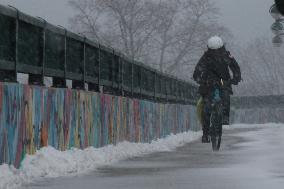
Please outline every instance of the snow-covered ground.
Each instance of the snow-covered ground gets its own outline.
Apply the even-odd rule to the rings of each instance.
[[[40,189],[44,188],[55,189],[76,189],[81,188],[92,189],[96,188],[113,189],[170,189],[175,188],[186,189],[190,188],[217,189],[265,189],[269,188],[274,189],[283,189],[284,183],[284,134],[284,124],[266,124],[264,125],[235,125],[224,131],[222,146],[219,152],[213,152],[210,144],[202,144],[199,140],[190,144],[187,144],[173,151],[152,154],[145,156],[129,159],[101,167],[85,175],[68,178],[45,179],[39,182],[33,183],[24,187],[26,189]]]
[[[90,172],[101,166],[107,165],[122,160],[134,157],[141,156],[152,153],[157,152],[171,151],[177,148],[200,138],[202,132],[188,132],[169,136],[164,139],[160,139],[149,144],[138,144],[126,142],[123,142],[115,146],[112,145],[97,149],[91,147],[84,150],[74,149],[63,152],[56,150],[51,147],[43,148],[34,155],[26,157],[22,163],[21,169],[17,170],[11,166],[5,165],[0,165],[0,189],[9,189],[16,188],[29,183],[45,178],[53,178],[65,176],[73,176]]]
[[[166,152],[173,151],[177,148],[200,138],[202,133],[200,132],[188,132],[176,135],[172,135],[164,139],[160,139],[149,144],[137,144],[126,142],[121,143],[115,146],[111,145],[103,148],[96,149],[91,147],[84,150],[74,149],[64,152],[58,151],[51,147],[45,148],[39,151],[34,155],[26,157],[22,164],[21,168],[17,170],[10,166],[6,165],[0,166],[0,189],[9,189],[18,188],[23,185],[34,183],[43,179],[51,178],[75,176],[76,175],[87,174],[105,165],[112,165],[119,161],[127,159],[157,152]],[[241,145],[240,147],[249,146],[253,145],[257,149],[261,149],[261,153],[267,150],[268,154],[272,154],[270,142],[271,144],[270,135],[275,135],[275,132],[281,132],[284,128],[284,124],[272,124],[258,125],[250,125],[242,124],[224,127],[227,130],[232,130],[233,134],[235,129],[240,128],[268,128],[266,129],[261,129],[256,132],[241,132],[241,137],[252,139],[249,143],[244,143],[236,144],[235,147],[239,147],[237,145]],[[271,159],[269,158],[256,156],[254,159],[254,163],[249,162],[245,166],[253,168],[252,172],[254,172],[265,164],[263,158]],[[236,169],[241,171],[245,168],[238,165]],[[276,165],[275,170],[281,172]],[[263,140],[258,140],[263,134]],[[259,174],[266,176],[262,174],[259,170]],[[284,145],[283,141],[280,143]],[[224,145],[227,144],[225,140]]]

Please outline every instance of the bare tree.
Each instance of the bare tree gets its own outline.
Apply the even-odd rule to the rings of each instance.
[[[118,49],[124,53],[129,57],[143,62],[157,68],[161,71],[173,74],[179,73],[179,77],[190,80],[191,76],[192,70],[206,46],[206,42],[210,35],[217,34],[228,37],[230,34],[226,28],[219,25],[217,21],[218,19],[218,10],[210,0],[82,0],[78,1],[74,0],[70,0],[70,4],[77,13],[71,20],[71,26],[76,32],[84,33],[91,38]]]
[[[249,43],[246,47],[240,50],[238,54],[239,56],[238,58],[241,65],[244,80],[236,92],[237,95],[245,96],[248,95],[278,95],[284,93],[284,75],[283,77],[284,69],[283,59],[284,55],[284,47],[276,48],[272,46],[271,39],[263,38],[258,38]]]
[[[69,4],[76,12],[75,16],[70,19],[71,27],[72,30],[76,32],[80,33],[94,40],[103,41],[101,37],[101,32],[102,34],[101,28],[101,24],[99,20],[103,14],[104,11],[102,7],[96,6],[96,5],[95,1],[91,0],[86,0],[78,1],[74,0],[70,1],[69,0]]]
[[[153,37],[153,43],[157,42],[158,59],[154,61],[159,62],[159,68],[161,71],[165,71],[169,73],[181,72],[186,66],[192,70],[193,65],[195,65],[202,52],[206,46],[206,42],[210,35],[217,34],[221,35],[228,34],[229,36],[229,31],[217,23],[218,11],[213,3],[208,0],[179,0],[177,1],[164,1],[160,6],[159,16],[161,25],[160,26]]]
[[[141,57],[142,51],[152,34],[156,29],[156,17],[153,16],[153,8],[155,8],[154,4],[149,0],[85,0],[79,1],[71,0],[70,4],[78,13],[71,21],[72,27],[80,31],[82,24],[86,26],[84,33],[90,33],[101,42],[111,46],[120,50],[131,58],[139,59]]]

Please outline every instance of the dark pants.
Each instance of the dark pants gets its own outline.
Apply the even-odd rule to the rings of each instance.
[[[214,94],[213,92],[211,93],[203,96],[204,105],[203,112],[203,134],[205,135],[209,135],[210,133],[210,119],[212,111],[212,106],[214,102]],[[229,120],[230,114],[230,98],[231,92],[226,90],[220,90],[220,97],[221,97],[220,101],[222,104],[223,119],[225,120],[225,119]]]

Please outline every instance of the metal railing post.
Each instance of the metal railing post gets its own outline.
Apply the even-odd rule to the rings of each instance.
[[[112,58],[111,71],[112,85],[112,90],[114,90],[114,72],[115,58],[115,51],[116,50],[112,49]]]
[[[167,88],[168,82],[167,84],[166,80],[164,80],[165,88],[166,102],[168,103],[169,102],[168,95],[168,86]],[[165,78],[164,77],[164,79],[165,79]]]
[[[175,90],[174,88],[175,92],[175,103],[177,103],[178,102],[180,98],[179,97],[179,91],[180,93],[179,89],[180,91],[178,83],[177,78],[175,78],[174,82],[175,80],[174,84],[175,82]]]
[[[86,91],[85,85],[86,81],[86,38],[84,35],[83,53],[83,86]]]
[[[139,73],[140,71],[139,78],[139,82],[140,88],[139,92],[140,94],[139,95],[141,99],[142,97],[142,70],[140,66],[139,67]]]
[[[133,77],[134,63],[133,65],[134,59],[132,59],[131,66],[131,96],[133,99],[134,93],[134,85],[133,78],[135,77]]]
[[[121,87],[121,68],[120,57],[120,53],[118,56],[118,89],[120,93],[121,94],[122,94]]]
[[[120,60],[121,66],[121,93],[123,97],[124,95],[124,85],[123,87],[124,83],[123,84],[124,81],[124,77],[123,73],[124,73],[123,61],[121,61]],[[121,58],[119,59],[121,60]]]
[[[53,86],[58,88],[59,87],[65,88],[67,87],[66,83],[67,75],[67,31],[68,33],[67,29],[60,25],[57,26],[61,28],[64,30],[64,64],[63,62],[64,70],[64,77],[63,75],[64,78],[60,77],[56,76],[58,77],[53,77]]]
[[[44,19],[40,17],[36,17],[43,21],[44,25],[42,36],[43,43],[42,46],[43,44],[42,49],[42,85],[44,85],[45,69],[45,57],[46,53],[45,55],[46,49],[46,31],[47,21]]]
[[[10,5],[7,5],[10,7],[16,10],[16,15],[15,30],[15,63],[14,67],[15,75],[15,82],[17,82],[17,77],[18,67],[17,63],[18,65],[18,48],[19,32],[19,15],[20,13],[18,9]]]
[[[64,76],[65,82],[66,84],[67,74],[67,29],[60,25],[57,26],[62,27],[60,28],[64,29]]]
[[[99,48],[98,57],[99,61],[98,70],[99,68],[98,73],[98,82],[99,92],[101,92],[101,46],[99,43]]]
[[[157,81],[156,76],[156,70],[154,73],[154,101],[156,101],[156,81],[157,83],[156,79]]]
[[[67,74],[67,31],[65,28],[64,46],[64,78],[66,82]]]

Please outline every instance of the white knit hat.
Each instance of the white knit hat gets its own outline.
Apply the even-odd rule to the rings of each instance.
[[[222,40],[219,36],[215,36],[211,37],[208,41],[208,48],[211,49],[218,49],[222,47],[223,47],[224,44]]]

